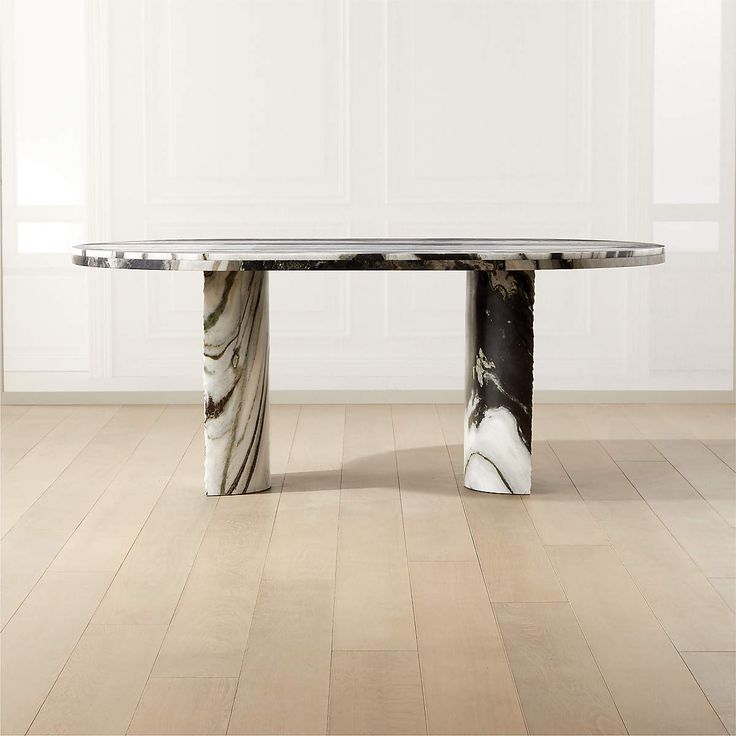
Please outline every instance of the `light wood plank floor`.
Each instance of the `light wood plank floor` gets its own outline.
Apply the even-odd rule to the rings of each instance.
[[[220,499],[202,496],[202,409],[192,406],[6,407],[1,415],[2,551],[1,717],[3,734],[620,734],[736,734],[735,410],[728,405],[537,405],[532,497],[512,497],[471,493],[462,486],[462,407],[451,405],[273,406],[271,437],[274,488],[266,494]]]

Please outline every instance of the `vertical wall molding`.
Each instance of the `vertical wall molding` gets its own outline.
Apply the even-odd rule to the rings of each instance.
[[[86,29],[88,53],[87,102],[88,138],[87,217],[88,239],[93,242],[102,242],[112,239],[111,216],[111,184],[112,178],[110,154],[111,138],[110,101],[109,0],[86,0],[87,25]],[[112,273],[106,271],[99,274],[88,274],[89,304],[94,306],[90,314],[90,373],[96,377],[111,378],[113,374],[112,361]]]

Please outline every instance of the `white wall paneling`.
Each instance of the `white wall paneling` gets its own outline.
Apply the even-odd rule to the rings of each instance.
[[[412,0],[388,4],[388,200],[396,203],[582,202],[589,187],[586,142],[589,137],[590,86],[589,82],[592,3],[465,0]]]
[[[68,264],[70,241],[165,237],[523,236],[653,239],[670,244],[667,264],[656,268],[538,275],[536,386],[543,390],[729,390],[733,388],[734,128],[736,6],[727,0],[286,0],[2,0],[2,79],[4,374],[6,392],[197,390],[201,376],[201,274],[85,272]],[[464,275],[431,273],[276,273],[271,276],[272,388],[284,390],[451,390],[463,387]]]
[[[276,3],[265,0],[204,2],[200,0],[146,0],[143,23],[146,88],[145,93],[147,204],[241,204],[268,201],[296,203],[344,203],[347,199],[345,170],[347,164],[346,5],[328,0],[282,0]]]

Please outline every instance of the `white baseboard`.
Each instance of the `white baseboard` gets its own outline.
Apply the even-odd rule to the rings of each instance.
[[[426,403],[459,404],[464,400],[463,390],[364,390],[277,390],[269,392],[272,404],[411,404]],[[684,404],[690,403],[697,404],[734,403],[735,396],[733,391],[599,391],[541,390],[535,392],[534,399],[537,404],[622,404],[626,403],[659,404],[665,403]],[[0,402],[7,405],[76,404],[196,404],[202,402],[202,393],[195,391],[142,391],[108,392],[91,391],[87,392],[2,392]]]

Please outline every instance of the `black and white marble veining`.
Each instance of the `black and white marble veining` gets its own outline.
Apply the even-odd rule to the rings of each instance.
[[[466,341],[466,393],[464,467],[464,485],[470,489],[498,493],[529,494],[531,489],[531,451],[532,417],[534,272],[522,271],[474,272],[467,274]]]
[[[531,454],[534,271],[651,265],[664,262],[664,245],[611,241],[535,239],[517,240],[481,239],[386,239],[196,240],[165,240],[88,244],[73,247],[73,262],[82,266],[117,269],[204,271],[204,363],[206,456],[205,483],[207,495],[243,494],[263,490],[270,486],[268,447],[268,270],[464,270],[468,272],[465,458],[464,485],[478,491],[521,494],[531,492]]]
[[[207,495],[233,495],[261,491],[270,487],[269,440],[268,362],[269,355],[268,274],[264,272],[232,272],[205,272],[203,302],[204,334],[205,487]]]
[[[182,240],[128,242],[74,246],[73,261],[82,266],[121,269],[231,271],[236,270],[535,270],[635,266],[659,263],[664,260],[664,247],[656,244],[613,241],[571,240],[416,239],[271,240]]]

